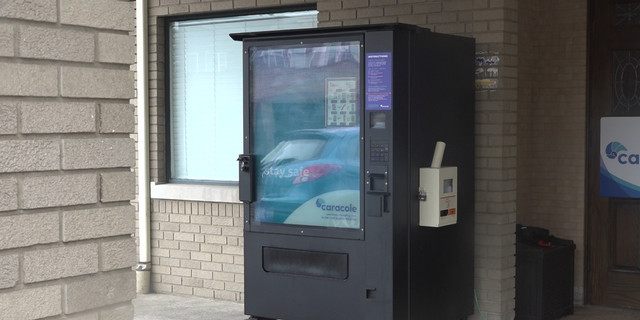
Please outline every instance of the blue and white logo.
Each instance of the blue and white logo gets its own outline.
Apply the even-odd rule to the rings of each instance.
[[[360,202],[360,190],[335,190],[310,199],[301,205],[290,214],[283,223],[290,224],[312,226],[319,226],[360,229],[360,212],[357,204]]]
[[[621,153],[628,150],[625,146],[618,142],[615,141],[608,144],[605,149],[606,156],[610,159],[617,159],[618,162],[623,165],[629,164],[636,165],[640,164],[640,154],[633,154]]]
[[[614,142],[609,143],[606,147],[605,151],[608,158],[612,159],[616,158],[619,152],[623,151],[627,151],[627,150],[624,145],[618,142],[614,141]]]
[[[318,198],[316,201],[316,206],[322,210],[325,211],[349,212],[357,212],[358,208],[352,204],[344,205],[336,205],[326,204],[325,200],[321,199],[323,198]]]

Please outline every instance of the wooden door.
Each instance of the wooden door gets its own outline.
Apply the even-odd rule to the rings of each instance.
[[[640,199],[616,198],[600,197],[600,118],[608,116],[640,116],[640,0],[590,0],[589,34],[588,137],[586,240],[586,303],[619,308],[640,309]]]

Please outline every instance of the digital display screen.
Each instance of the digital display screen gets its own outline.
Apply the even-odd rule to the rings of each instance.
[[[383,112],[371,112],[370,115],[370,128],[377,129],[385,129],[386,127],[386,114]]]
[[[443,193],[452,193],[453,191],[453,179],[445,179],[443,182]]]

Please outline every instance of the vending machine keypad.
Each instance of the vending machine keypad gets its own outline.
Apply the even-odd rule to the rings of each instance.
[[[371,141],[370,150],[370,162],[389,162],[389,141]]]

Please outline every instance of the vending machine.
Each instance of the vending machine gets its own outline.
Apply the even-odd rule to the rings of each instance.
[[[245,313],[256,319],[316,320],[436,320],[463,319],[474,313],[474,39],[431,32],[427,29],[401,24],[392,24],[235,34],[231,38],[243,41],[244,67],[244,153],[239,156],[240,198],[244,203]]]

